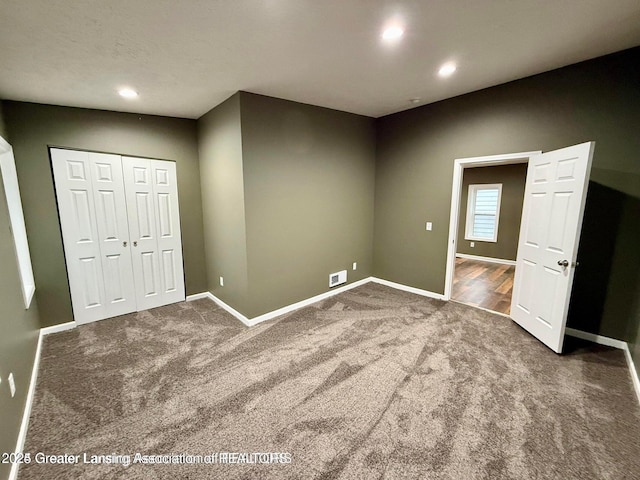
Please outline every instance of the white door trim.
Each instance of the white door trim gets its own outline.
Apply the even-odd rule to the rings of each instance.
[[[450,300],[452,291],[455,265],[457,238],[459,225],[458,224],[460,208],[460,201],[464,168],[502,165],[518,163],[527,163],[530,156],[541,154],[543,151],[529,151],[524,152],[494,155],[490,156],[472,157],[455,159],[454,165],[450,219],[447,260],[445,282],[444,300]]]

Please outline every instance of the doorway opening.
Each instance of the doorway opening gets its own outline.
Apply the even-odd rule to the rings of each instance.
[[[452,295],[452,300],[508,315],[510,309],[526,181],[528,162],[524,162],[499,165],[467,167],[463,169],[457,243]]]
[[[540,150],[501,155],[455,159],[454,168],[445,291],[445,298],[508,316],[510,312],[511,298],[515,275],[515,268],[527,167],[530,156],[541,154]]]

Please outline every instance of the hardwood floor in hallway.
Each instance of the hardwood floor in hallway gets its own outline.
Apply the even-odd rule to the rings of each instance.
[[[474,260],[463,258],[456,258],[452,299],[470,305],[480,307],[509,315],[515,270],[515,266]]]

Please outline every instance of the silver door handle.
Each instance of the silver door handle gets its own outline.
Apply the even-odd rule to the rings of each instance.
[[[123,247],[127,247],[128,242],[127,241],[123,241]]]
[[[134,241],[133,244],[134,247],[137,247],[137,241]]]
[[[566,268],[569,266],[569,261],[565,259],[557,262],[558,265],[563,267]]]

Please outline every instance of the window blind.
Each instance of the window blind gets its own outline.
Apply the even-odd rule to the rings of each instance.
[[[473,227],[473,236],[479,238],[493,239],[495,235],[496,221],[498,205],[499,191],[496,187],[496,189],[480,189],[476,190],[474,210]]]

